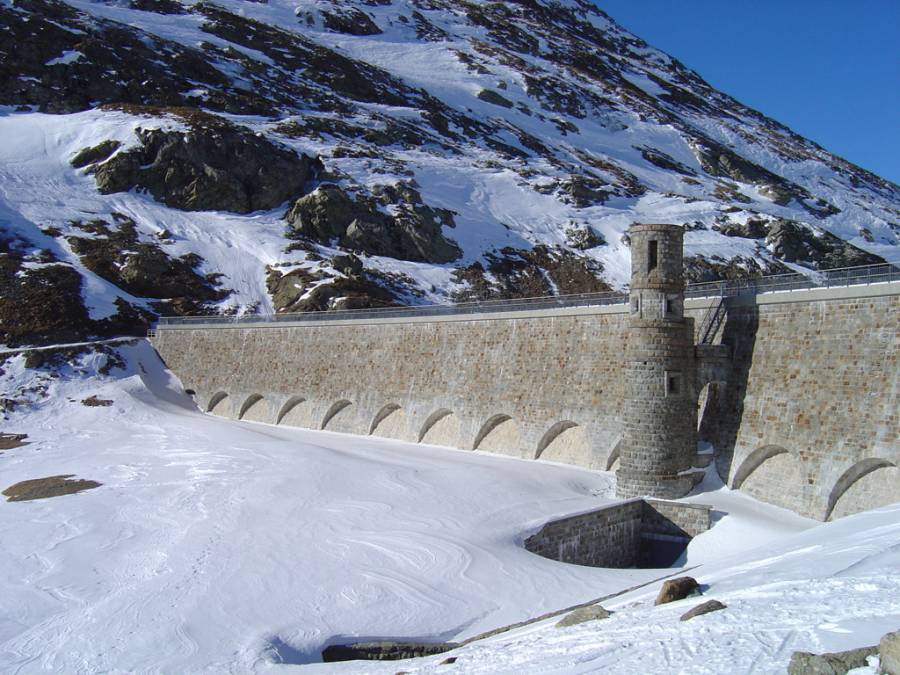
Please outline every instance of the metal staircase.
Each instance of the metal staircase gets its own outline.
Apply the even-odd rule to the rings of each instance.
[[[722,295],[715,299],[704,315],[699,332],[699,340],[698,344],[712,344],[727,314],[726,296]]]

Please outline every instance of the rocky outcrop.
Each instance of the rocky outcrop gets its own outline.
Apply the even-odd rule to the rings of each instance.
[[[177,258],[170,257],[157,243],[139,240],[134,221],[120,215],[114,225],[100,219],[85,223],[76,224],[90,236],[69,236],[67,240],[72,250],[89,270],[132,295],[169,301],[160,307],[171,313],[200,312],[204,302],[220,300],[228,295],[228,291],[217,288],[217,279],[200,275],[195,269],[202,263],[201,257],[191,254]]]
[[[879,655],[881,672],[891,675],[897,675],[900,671],[900,631],[895,631],[887,634],[882,637],[879,643]]]
[[[699,616],[713,612],[724,610],[727,606],[716,600],[710,600],[695,607],[683,614],[680,618],[681,621],[687,621]]]
[[[380,641],[355,643],[344,645],[332,645],[322,650],[322,659],[325,663],[358,660],[399,660],[433,655],[446,652],[457,647],[457,643],[436,643],[405,641]]]
[[[568,614],[556,624],[557,629],[581,624],[586,622],[607,619],[611,613],[599,605],[590,605],[590,606],[578,608]]]
[[[725,236],[750,238],[755,239],[763,239],[768,235],[769,224],[767,220],[756,218],[750,218],[744,223],[739,223],[727,221],[713,227]]]
[[[759,261],[758,259],[741,256],[736,256],[726,260],[717,257],[705,258],[697,256],[689,256],[684,258],[685,279],[688,283],[755,278],[773,274],[790,273],[792,270],[786,266],[776,262]]]
[[[506,108],[513,108],[513,103],[494,90],[488,89],[482,89],[477,96],[480,100]]]
[[[220,210],[242,213],[271,209],[302,194],[306,185],[317,176],[322,167],[318,160],[296,153],[249,132],[216,120],[213,124],[193,127],[189,132],[166,131],[159,129],[139,129],[136,133],[141,145],[137,148],[120,152],[111,159],[92,168],[99,190],[105,194],[125,191],[135,188],[146,190],[156,199],[172,207],[189,211]]]
[[[354,7],[337,7],[333,10],[320,12],[326,28],[335,32],[360,36],[381,34],[381,30],[375,22],[364,12]]]
[[[114,152],[120,148],[122,144],[118,141],[114,140],[106,140],[94,146],[83,149],[74,156],[70,161],[71,166],[75,168],[82,168],[108,159]]]
[[[576,250],[582,251],[601,246],[606,244],[606,240],[589,225],[583,225],[570,227],[566,229],[566,244]]]
[[[451,262],[461,255],[460,247],[442,235],[442,226],[454,227],[452,214],[447,211],[433,208],[423,203],[420,194],[407,184],[375,188],[373,197],[363,196],[352,198],[337,185],[323,185],[310,194],[296,201],[285,217],[291,229],[291,236],[307,238],[323,244],[335,244],[370,255],[386,256],[406,260],[439,263]],[[393,206],[393,213],[388,213],[378,207]]]
[[[601,264],[590,258],[579,256],[564,248],[540,245],[530,249],[520,249],[506,248],[484,255],[485,264],[479,261],[454,271],[456,281],[464,286],[454,293],[454,300],[458,302],[493,299],[529,298],[561,294],[599,293],[612,291],[611,287],[601,280],[603,268]]]
[[[668,580],[664,582],[655,601],[655,605],[659,605],[677,601],[700,594],[700,588],[698,582],[692,577],[686,576]]]
[[[788,668],[788,675],[844,675],[850,670],[866,666],[868,657],[878,654],[878,646],[872,646],[842,652],[819,654],[804,652],[793,652]]]
[[[766,237],[766,246],[776,257],[787,262],[812,263],[819,269],[830,269],[860,265],[883,263],[885,259],[864,251],[822,230],[817,231],[792,221],[779,219],[770,224]]]
[[[48,251],[40,251],[24,240],[5,237],[0,234],[0,342],[10,347],[32,344],[37,345],[81,341],[95,333],[95,329],[82,298],[82,277],[72,266],[60,262]]]

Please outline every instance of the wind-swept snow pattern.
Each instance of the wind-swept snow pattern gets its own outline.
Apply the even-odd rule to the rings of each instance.
[[[6,54],[0,79],[0,220],[4,245],[21,257],[10,285],[31,296],[40,276],[64,277],[70,296],[83,298],[85,315],[67,317],[75,339],[140,331],[159,313],[298,311],[621,289],[628,281],[629,250],[625,230],[633,222],[684,223],[690,280],[849,266],[899,258],[900,188],[853,165],[716,90],[678,62],[623,30],[591,3],[550,1],[481,3],[457,0],[215,2],[12,0],[0,6],[0,50]],[[321,161],[282,204],[253,211],[234,197],[247,181],[201,152],[210,135],[249,162],[290,151]],[[0,340],[33,345],[48,339],[36,329]],[[270,197],[278,177],[260,181]]]
[[[29,443],[0,453],[4,484],[64,474],[103,484],[80,494],[23,502],[0,502],[0,596],[0,668],[5,672],[432,672],[444,656],[394,663],[318,664],[323,646],[372,638],[459,640],[658,579],[674,570],[604,570],[557,563],[524,551],[521,541],[549,519],[608,503],[615,478],[608,473],[382,439],[230,421],[201,414],[146,342],[127,345],[76,346],[56,375],[24,367],[29,353],[6,357],[3,387],[33,401],[8,414],[3,432],[27,434]],[[704,596],[724,602],[728,609],[682,623],[677,618],[704,597],[653,608],[658,582],[603,603],[614,614],[602,623],[558,629],[546,621],[473,643],[452,653],[463,672],[782,672],[793,650],[826,651],[871,644],[900,621],[900,515],[897,505],[822,525],[722,488],[711,481],[690,499],[715,506],[716,525],[691,543],[684,562],[704,587]],[[84,406],[87,396],[112,404]]]

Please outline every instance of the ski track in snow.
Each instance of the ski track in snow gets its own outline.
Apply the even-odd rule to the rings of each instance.
[[[422,638],[456,640],[631,587],[662,575],[659,570],[604,570],[561,564],[529,554],[520,540],[549,518],[598,506],[613,489],[610,473],[379,439],[222,420],[196,412],[145,341],[118,348],[130,365],[114,377],[58,377],[46,401],[12,417],[4,431],[30,433],[32,444],[2,453],[3,487],[25,479],[65,473],[102,482],[103,486],[77,495],[20,503],[0,502],[0,670],[13,673],[74,672],[434,672],[443,656],[398,663],[317,664],[321,648],[329,643],[370,638]],[[652,607],[658,583],[603,603],[615,613],[609,620],[560,630],[549,619],[474,643],[456,652],[462,672],[759,673],[782,672],[794,649],[825,651],[866,645],[900,624],[900,505],[822,525],[722,488],[710,471],[700,494],[690,497],[728,513],[689,547],[686,563],[728,610],[682,623],[677,618],[699,600]],[[17,355],[7,362],[4,383],[11,386],[33,377]],[[89,392],[115,400],[112,407],[87,408],[76,402]]]

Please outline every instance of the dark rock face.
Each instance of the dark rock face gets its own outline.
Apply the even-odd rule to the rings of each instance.
[[[321,11],[325,27],[336,32],[353,35],[373,35],[383,33],[369,16],[359,9],[351,7],[338,8],[334,11]]]
[[[680,618],[681,621],[687,621],[701,615],[726,609],[727,606],[716,600],[710,600],[695,607],[684,614]]]
[[[790,268],[779,263],[760,263],[755,259],[738,256],[727,260],[717,260],[691,256],[684,259],[685,280],[689,283],[756,278],[767,275],[787,273],[791,272]]]
[[[325,244],[335,242],[344,247],[371,255],[387,256],[405,260],[444,263],[457,259],[462,253],[456,244],[442,235],[441,226],[453,227],[452,214],[423,204],[420,194],[408,185],[382,186],[376,193],[378,200],[371,198],[352,199],[337,185],[324,185],[295,203],[285,216],[294,237],[303,237]],[[379,204],[396,206],[394,215],[390,215],[378,209]]]
[[[78,168],[82,168],[89,165],[106,160],[121,146],[120,142],[113,140],[106,140],[95,146],[83,149],[72,158],[70,162],[71,166]]]
[[[169,311],[178,311],[178,307],[196,312],[201,311],[203,302],[219,300],[227,296],[228,292],[216,288],[216,280],[202,276],[195,271],[202,261],[199,256],[191,255],[173,259],[155,243],[139,241],[133,220],[120,216],[115,226],[101,220],[78,224],[80,228],[94,237],[69,237],[68,242],[74,253],[78,255],[84,265],[94,273],[135,296],[181,301],[167,307]]]
[[[788,668],[788,675],[845,675],[849,670],[867,665],[866,658],[878,654],[878,646],[873,646],[836,653],[816,654],[804,652],[795,652],[792,656]]]
[[[296,301],[286,309],[299,312],[314,311],[365,309],[392,306],[396,304],[394,297],[387,289],[365,279],[352,279],[338,278],[328,283],[317,286],[305,297]]]
[[[190,211],[207,210],[222,210],[240,213],[271,209],[303,193],[304,186],[318,174],[322,164],[317,160],[297,154],[250,133],[228,125],[218,124],[214,127],[196,127],[187,133],[165,131],[157,129],[136,131],[142,147],[120,153],[94,170],[98,188],[104,194],[126,191],[133,188],[145,189],[156,199],[172,207]]]
[[[699,595],[699,584],[693,577],[686,576],[665,581],[655,601],[655,605],[659,605],[681,600],[694,595]]]
[[[513,108],[513,103],[494,90],[484,89],[478,93],[478,98],[486,102],[506,108]]]
[[[99,399],[96,395],[92,395],[82,400],[82,405],[89,407],[109,407],[113,405],[113,401],[108,399]]]
[[[788,262],[813,263],[820,269],[829,269],[886,262],[883,258],[861,250],[849,243],[826,232],[816,232],[795,222],[784,220],[777,220],[769,227],[766,239],[766,244],[775,256]]]
[[[81,341],[93,334],[94,330],[81,294],[82,277],[74,268],[66,264],[47,264],[38,268],[26,268],[23,263],[38,261],[27,242],[4,237],[0,233],[0,342],[12,347],[30,344],[43,344]],[[50,262],[56,261],[51,255]]]
[[[727,222],[717,227],[718,231],[727,236],[740,237],[756,239],[762,239],[766,237],[768,233],[768,225],[766,221],[759,219],[751,218],[743,224]]]
[[[567,244],[574,249],[582,251],[597,247],[606,244],[605,238],[588,225],[578,227],[573,227],[566,230],[566,236]]]
[[[505,248],[485,256],[486,266],[478,262],[455,271],[456,280],[468,286],[454,295],[454,300],[458,302],[482,300],[525,298],[562,294],[595,293],[609,292],[613,289],[600,279],[603,267],[592,259],[579,256],[563,248],[555,248],[539,245],[530,250]]]
[[[385,641],[381,642],[356,643],[347,645],[333,645],[326,648],[322,653],[323,662],[335,662],[357,660],[398,660],[426,656],[443,653],[457,647],[456,643],[430,643],[406,641]]]

